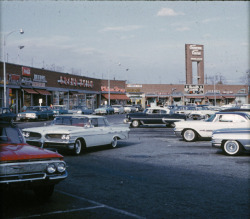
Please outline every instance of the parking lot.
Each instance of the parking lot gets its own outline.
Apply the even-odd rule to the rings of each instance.
[[[79,156],[64,154],[68,167],[68,178],[57,185],[56,190],[51,199],[46,202],[38,202],[31,191],[17,191],[2,195],[2,218],[85,218],[249,218],[249,162],[249,153],[236,157],[227,157],[219,150],[212,148],[209,140],[187,143],[175,137],[173,129],[162,126],[150,127],[131,128],[128,140],[120,141],[117,148],[111,149],[106,146],[88,149]],[[108,115],[108,119],[111,124],[122,125],[124,115]],[[20,128],[31,126],[40,126],[47,122],[31,122],[27,123],[17,123]]]

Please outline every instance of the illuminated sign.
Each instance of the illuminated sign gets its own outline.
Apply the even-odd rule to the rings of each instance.
[[[58,83],[62,85],[77,86],[89,88],[93,88],[94,86],[93,81],[83,79],[79,79],[70,77],[60,76],[60,80],[59,78]]]

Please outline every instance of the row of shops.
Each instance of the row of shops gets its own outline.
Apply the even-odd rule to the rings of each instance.
[[[116,80],[105,80],[58,72],[6,63],[6,83],[4,86],[3,72],[3,63],[0,63],[0,105],[2,108],[5,104],[4,97],[4,87],[6,85],[6,106],[12,108],[15,113],[22,111],[23,106],[46,105],[66,105],[70,110],[75,106],[86,106],[93,109],[105,104],[133,104],[140,104],[144,107],[152,105],[186,105],[191,103],[200,104],[220,105],[232,103],[241,104],[248,103],[249,99],[247,85],[216,85],[216,90],[214,85],[203,85],[159,84],[126,84],[126,81]]]

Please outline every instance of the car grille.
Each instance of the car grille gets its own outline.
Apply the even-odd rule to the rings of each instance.
[[[44,137],[49,140],[56,139],[61,139],[62,134],[48,134]]]
[[[13,163],[1,164],[0,167],[0,175],[3,176],[17,174],[39,173],[47,171],[46,170],[46,169],[48,162],[41,162],[37,161],[39,162],[33,162],[17,163]]]
[[[29,140],[30,138],[30,140],[35,139],[40,139],[41,138],[41,134],[32,132],[30,132]]]

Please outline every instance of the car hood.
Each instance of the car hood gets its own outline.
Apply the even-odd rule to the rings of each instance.
[[[54,152],[40,148],[33,146],[32,146],[25,144],[10,144],[6,143],[8,144],[1,144],[0,147],[0,158],[1,162],[4,161],[16,161],[35,160],[42,159],[59,158],[63,158],[63,156],[55,152]]]
[[[57,132],[64,133],[68,133],[76,131],[80,131],[78,130],[80,129],[84,130],[85,128],[84,127],[74,126],[58,125],[53,125],[51,126],[45,126],[41,127],[27,128],[23,129],[23,131],[33,132],[42,133],[59,133]]]

